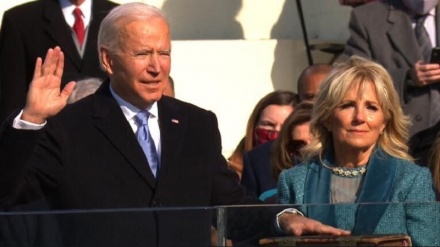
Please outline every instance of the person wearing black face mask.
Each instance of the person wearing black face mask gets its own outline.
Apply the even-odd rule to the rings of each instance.
[[[350,37],[347,42],[343,57],[345,59],[353,55],[358,55],[377,62],[385,67],[392,77],[405,114],[410,115],[412,123],[409,134],[413,135],[436,124],[440,119],[440,64],[430,62],[431,48],[439,46],[440,38],[437,30],[440,24],[438,0],[385,0],[383,1],[375,1],[352,9],[349,25]]]

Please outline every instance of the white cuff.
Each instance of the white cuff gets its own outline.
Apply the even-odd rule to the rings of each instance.
[[[46,121],[42,124],[37,124],[22,120],[21,117],[23,113],[23,110],[21,110],[17,117],[14,118],[13,124],[13,128],[17,129],[30,130],[39,130],[43,128],[46,125],[47,121]]]

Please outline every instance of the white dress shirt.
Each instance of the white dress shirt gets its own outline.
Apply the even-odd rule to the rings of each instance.
[[[425,20],[424,25],[427,32],[430,38],[432,46],[435,47],[437,46],[436,29],[435,17],[436,15],[436,8],[433,8],[428,14],[428,15]],[[413,30],[415,28],[416,22],[414,15],[413,17],[411,18]]]
[[[123,99],[117,95],[114,91],[110,85],[110,90],[113,96],[121,108],[123,113],[130,125],[134,133],[136,134],[139,127],[135,117],[138,112],[142,110],[145,110],[149,112],[148,125],[148,129],[152,138],[154,142],[158,157],[161,157],[161,151],[160,146],[161,148],[160,141],[161,143],[160,137],[159,120],[157,102],[154,103],[145,109],[140,109],[134,106]]]
[[[80,56],[83,57],[85,48],[86,47],[88,32],[88,27],[90,23],[92,16],[91,7],[92,9],[92,0],[86,0],[79,6],[74,5],[68,0],[59,0],[62,11],[67,24],[71,27],[72,31],[72,36],[74,40],[77,49]],[[73,13],[76,7],[80,8],[84,25],[85,31],[84,41],[82,45],[80,45],[76,38],[76,36],[72,28],[75,22],[75,17]]]
[[[59,0],[60,5],[65,19],[67,23],[72,28],[75,22],[75,18],[73,14],[72,14],[74,10],[77,6],[73,5],[69,0]],[[84,24],[84,28],[85,26],[86,30],[90,23],[91,17],[92,0],[86,0],[79,6],[77,7],[81,9]]]

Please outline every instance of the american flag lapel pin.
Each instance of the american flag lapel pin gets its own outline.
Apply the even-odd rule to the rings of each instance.
[[[179,124],[179,120],[175,119],[171,119],[171,122],[177,124]]]

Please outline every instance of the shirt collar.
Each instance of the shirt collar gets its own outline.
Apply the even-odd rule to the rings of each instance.
[[[127,120],[129,120],[133,118],[139,111],[144,110],[148,111],[151,115],[157,118],[158,118],[158,111],[157,102],[155,102],[151,105],[149,106],[145,109],[140,109],[131,104],[123,99],[119,96],[116,93],[112,88],[110,84],[110,91],[112,95],[115,99],[121,108],[123,113]]]
[[[435,7],[429,11],[426,15],[428,16],[432,16],[435,17],[436,13],[436,7]],[[413,13],[411,13],[410,16],[413,20],[414,19],[418,16],[420,16]]]
[[[67,23],[72,26],[75,20],[73,14],[72,14],[74,10],[77,6],[73,5],[69,0],[59,0],[60,5],[64,16],[65,16]],[[86,0],[79,6],[78,6],[81,10],[85,25],[87,27],[90,22],[92,13],[92,0]]]

